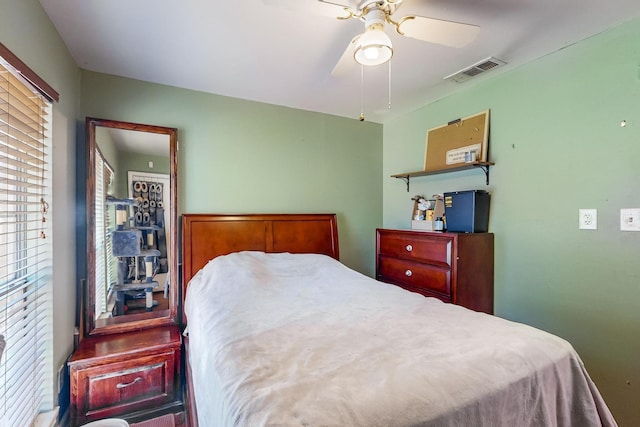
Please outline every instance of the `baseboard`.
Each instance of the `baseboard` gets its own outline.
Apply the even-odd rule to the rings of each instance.
[[[37,417],[32,427],[58,427],[58,415],[59,407],[56,407],[52,410],[44,413],[40,413]]]

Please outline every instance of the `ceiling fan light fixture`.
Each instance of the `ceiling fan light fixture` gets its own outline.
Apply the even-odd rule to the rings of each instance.
[[[393,49],[391,41],[389,37],[383,30],[382,26],[370,26],[365,33],[358,39],[354,56],[355,60],[360,64],[367,66],[373,66],[383,64],[389,61],[393,55]]]

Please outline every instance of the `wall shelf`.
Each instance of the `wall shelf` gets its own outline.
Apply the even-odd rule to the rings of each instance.
[[[419,171],[404,173],[391,175],[390,177],[405,180],[407,187],[407,192],[410,192],[410,182],[411,178],[447,173],[473,169],[478,167],[484,171],[486,179],[486,185],[489,185],[489,167],[496,164],[492,162],[474,162],[472,163],[465,163],[464,165],[456,167],[437,170],[427,171],[423,170]]]

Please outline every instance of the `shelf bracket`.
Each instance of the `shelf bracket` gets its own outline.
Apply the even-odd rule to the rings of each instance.
[[[480,165],[476,166],[479,167],[484,171],[486,179],[486,185],[489,185],[489,170],[490,166],[487,164],[485,165]]]
[[[407,176],[396,176],[395,178],[403,180],[406,184],[407,192],[411,191],[410,190],[410,175],[405,175]]]

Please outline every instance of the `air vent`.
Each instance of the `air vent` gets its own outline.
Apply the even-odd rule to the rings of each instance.
[[[473,77],[486,72],[507,63],[494,57],[489,57],[471,66],[461,70],[448,76],[443,79],[447,80],[451,80],[457,83],[461,83],[465,82]]]

